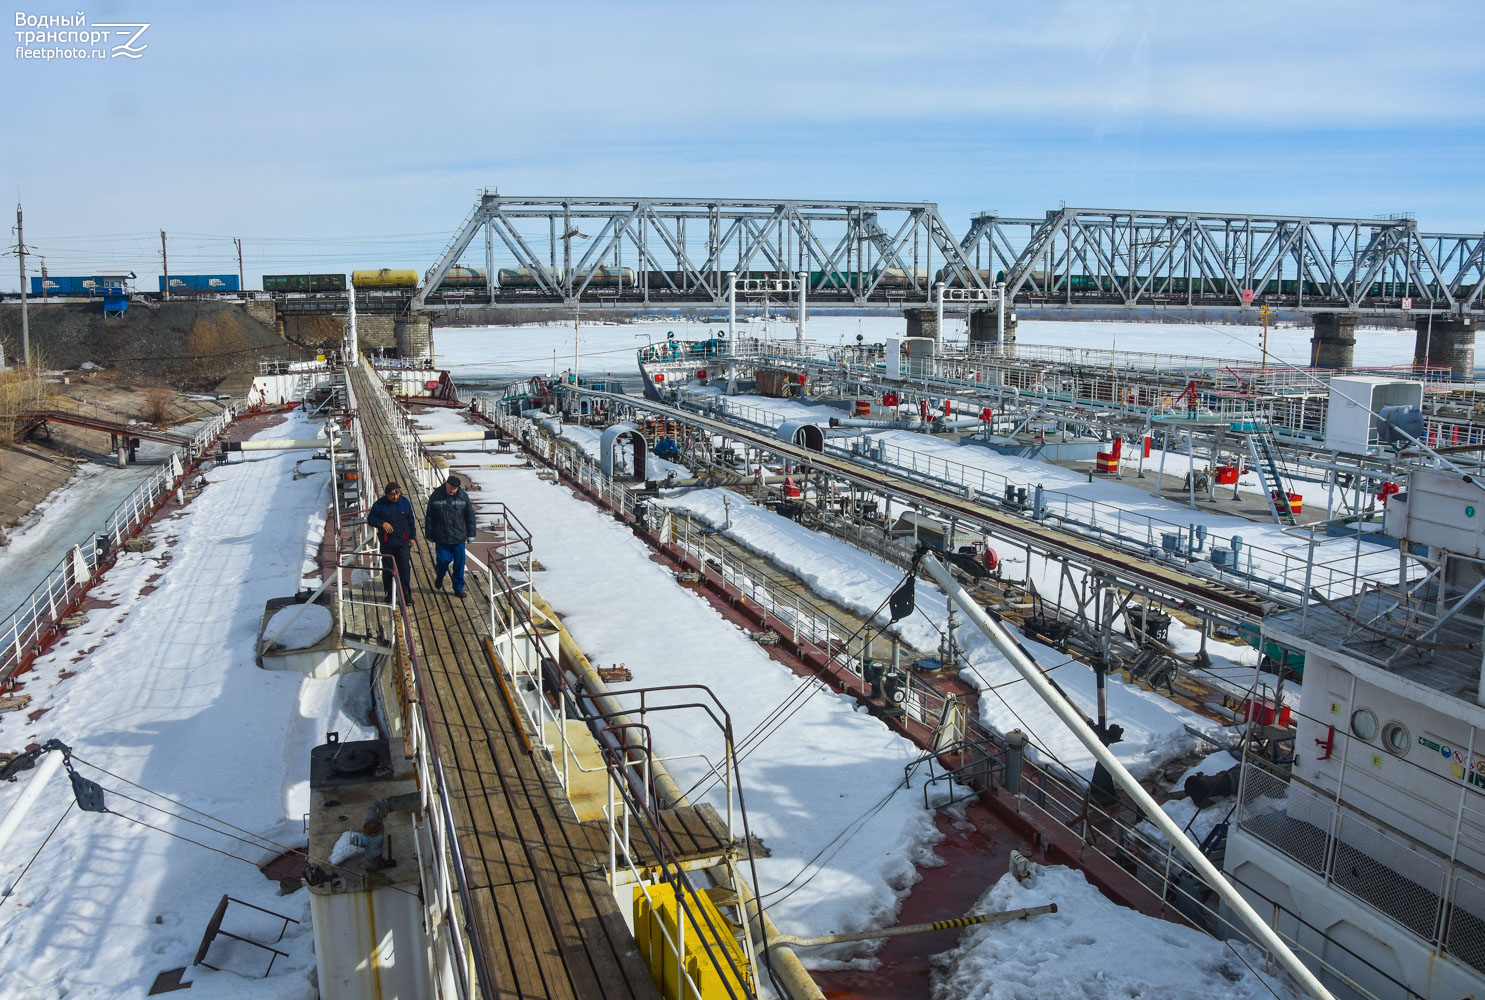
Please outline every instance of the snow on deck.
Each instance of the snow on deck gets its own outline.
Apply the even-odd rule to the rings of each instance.
[[[205,472],[209,485],[181,514],[156,523],[145,535],[157,544],[149,553],[124,553],[91,596],[115,606],[93,609],[25,679],[25,689],[48,712],[32,723],[21,712],[0,717],[6,748],[57,738],[117,778],[80,764],[79,772],[101,783],[113,815],[66,811],[72,795],[63,776],[54,779],[2,860],[7,887],[37,850],[35,862],[0,908],[7,997],[141,997],[159,971],[190,965],[205,925],[223,892],[301,921],[277,946],[291,955],[276,962],[270,979],[258,979],[267,956],[235,954],[242,975],[190,967],[191,997],[310,998],[316,994],[307,891],[285,896],[255,868],[268,852],[193,826],[190,808],[290,847],[304,846],[300,817],[308,810],[308,752],[331,730],[350,740],[372,735],[333,708],[354,679],[308,680],[295,673],[261,670],[253,659],[264,602],[296,592],[322,532],[329,485],[325,472],[295,481],[292,472],[302,453],[262,453]],[[319,428],[295,414],[265,436],[313,438]],[[127,821],[128,815],[236,855],[239,861]],[[30,779],[0,786],[0,809],[8,809]],[[178,815],[173,817],[127,799],[126,793]],[[182,803],[178,806],[125,783],[133,782]]]
[[[1167,1000],[1292,1000],[1297,996],[1283,981],[1262,974],[1263,955],[1242,943],[1227,944],[1194,929],[1116,906],[1090,885],[1079,870],[1032,864],[1027,886],[1007,873],[977,902],[972,913],[1000,912],[1054,902],[1059,912],[1011,922],[972,927],[963,932],[955,948],[935,958],[934,998],[941,1000],[1030,1000],[1034,998],[1159,998]]]
[[[1157,497],[1134,481],[1094,477],[1035,458],[1004,455],[989,448],[912,431],[871,431],[869,439],[887,443],[887,464],[999,496],[1006,481],[1029,488],[1042,484],[1046,491],[1047,523],[1074,532],[1089,532],[1082,524],[1097,523],[1105,530],[1142,539],[1152,549],[1160,549],[1162,532],[1185,532],[1192,525],[1206,529],[1208,538],[1202,556],[1217,545],[1230,546],[1233,535],[1242,538],[1241,568],[1256,577],[1301,589],[1308,583],[1324,588],[1333,580],[1342,585],[1356,574],[1396,573],[1396,552],[1345,538],[1322,539],[1318,547],[1313,577],[1307,577],[1308,544],[1285,526],[1211,512]],[[730,410],[748,415],[761,411],[780,419],[824,419],[842,414],[838,409],[763,396],[741,395],[717,398]],[[1186,565],[1189,572],[1220,576],[1208,563],[1198,562]],[[1062,524],[1064,518],[1081,523]]]
[[[661,502],[688,511],[706,523],[719,527],[724,521],[723,497],[729,498],[731,526],[726,534],[806,581],[821,594],[863,616],[873,613],[904,576],[900,569],[841,540],[815,532],[722,488],[689,491]],[[957,633],[970,665],[962,676],[981,690],[980,714],[983,721],[1002,732],[1021,727],[1039,750],[1087,777],[1093,773],[1093,758],[989,641],[970,625]],[[1126,728],[1123,742],[1112,747],[1117,757],[1140,776],[1174,755],[1195,748],[1198,742],[1186,730],[1187,726],[1215,734],[1221,731],[1216,724],[1155,693],[1108,678],[1109,717]],[[1023,638],[1021,643],[1082,710],[1092,713],[1096,708],[1096,684],[1092,668],[1042,644]],[[895,626],[904,640],[919,650],[934,651],[939,645],[939,630],[947,620],[947,597],[927,580],[916,583],[917,613]]]
[[[765,903],[784,933],[811,935],[891,924],[899,896],[916,880],[915,863],[928,859],[937,835],[919,783],[903,785],[903,767],[920,756],[918,748],[817,681],[796,676],[694,594],[678,587],[671,572],[650,559],[650,549],[626,528],[565,489],[539,480],[534,471],[477,469],[470,475],[483,488],[473,498],[504,501],[533,534],[536,557],[545,568],[534,582],[596,665],[624,662],[634,674],[634,685],[705,684],[730,712],[739,743],[793,694],[804,696],[770,736],[749,747],[741,763],[750,828],[771,853],[756,862]],[[656,744],[681,789],[690,789],[710,768],[693,753],[718,754],[720,733],[698,713],[650,713]],[[701,798],[725,811],[721,787],[712,787]]]

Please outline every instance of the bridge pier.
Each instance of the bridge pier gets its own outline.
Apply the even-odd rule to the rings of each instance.
[[[1473,379],[1475,363],[1475,325],[1472,317],[1419,317],[1415,322],[1416,333],[1415,364],[1449,368],[1453,379]]]
[[[1358,316],[1354,313],[1340,312],[1322,312],[1314,314],[1311,357],[1311,367],[1336,369],[1352,367],[1354,363],[1355,329]]]
[[[405,360],[432,359],[432,349],[431,317],[425,314],[416,314],[408,317],[396,319],[394,326],[394,341],[398,356]]]
[[[969,315],[969,341],[971,345],[1002,343],[1008,348],[1014,346],[1018,321],[1015,313],[1007,304],[1003,335],[997,308],[972,310]]]
[[[927,338],[938,341],[940,333],[938,326],[937,313],[935,307],[904,307],[904,314],[906,321],[906,337],[911,338]]]

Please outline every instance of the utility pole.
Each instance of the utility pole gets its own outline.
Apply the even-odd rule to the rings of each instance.
[[[1261,363],[1262,370],[1266,371],[1267,367],[1268,322],[1270,317],[1274,312],[1265,302],[1259,309],[1258,314],[1262,320],[1262,338],[1261,345],[1262,365]]]
[[[23,361],[26,366],[30,367],[29,336],[29,323],[27,299],[25,256],[26,252],[23,231],[23,218],[22,207],[18,202],[17,209],[17,251],[19,267],[22,315],[22,333]]]
[[[241,238],[233,238],[236,249],[239,268],[239,291],[246,291],[243,265],[242,248]]]
[[[163,301],[170,301],[170,286],[167,251],[166,244],[166,232],[162,229],[160,232],[162,260],[162,266],[164,278],[163,283]]]
[[[43,298],[45,302],[48,298],[48,292],[47,285],[48,275],[44,257],[40,257],[40,268],[42,281],[41,286]]]

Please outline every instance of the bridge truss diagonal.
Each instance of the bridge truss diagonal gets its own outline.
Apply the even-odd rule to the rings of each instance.
[[[509,197],[485,190],[426,278],[415,305],[419,308],[482,233],[493,302],[498,282],[495,255],[499,249],[519,273],[524,296],[569,304],[596,297],[644,303],[682,301],[720,306],[727,302],[729,274],[807,275],[810,298],[856,305],[881,297],[927,302],[937,270],[982,289],[987,285],[969,266],[936,203],[846,202],[726,199]]]
[[[1228,308],[1259,302],[1300,310],[1401,310],[1407,298],[1415,310],[1450,312],[1478,307],[1485,284],[1485,235],[1420,233],[1411,218],[1358,219],[1099,209],[1062,207],[1039,218],[1012,218],[986,213],[975,216],[960,248],[978,269],[1005,277],[1007,296],[1021,305]]]
[[[460,308],[486,296],[491,304],[597,306],[636,309],[667,305],[725,306],[731,273],[752,286],[778,290],[801,275],[812,304],[893,309],[930,304],[938,285],[967,291],[984,303],[998,281],[1017,308],[1230,309],[1262,304],[1295,311],[1462,313],[1485,308],[1485,234],[1423,233],[1411,217],[1349,218],[1061,207],[1038,217],[1009,217],[991,211],[974,215],[962,239],[955,236],[935,203],[643,197],[506,196],[485,188],[424,281],[413,302],[414,309]],[[445,301],[440,285],[455,265],[479,263],[481,235],[486,279],[478,292]]]

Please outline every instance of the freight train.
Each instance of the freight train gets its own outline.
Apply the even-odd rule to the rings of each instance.
[[[1057,294],[1096,295],[1120,296],[1126,288],[1144,286],[1143,296],[1164,295],[1239,299],[1244,288],[1223,277],[1196,276],[1192,277],[1107,276],[1055,273],[1037,269],[1029,272],[1030,280],[1042,288],[1055,284]],[[1402,281],[1381,280],[1370,283],[1365,298],[1394,299],[1411,296],[1423,299],[1446,297],[1438,286]],[[1325,299],[1340,297],[1324,283],[1297,279],[1268,280],[1263,289],[1264,295]],[[934,275],[934,284],[943,283],[950,288],[963,287],[965,283],[959,274],[941,267]],[[1007,272],[979,269],[975,272],[987,288],[1006,281]],[[1032,294],[1033,290],[1029,284],[1022,286],[1021,296]]]
[[[1039,269],[1029,272],[1035,287],[1055,286],[1054,298],[1123,298],[1126,288],[1143,286],[1142,298],[1240,299],[1244,289],[1224,277],[1136,277],[1051,273]],[[944,267],[932,272],[891,267],[865,270],[808,271],[809,296],[825,300],[853,298],[871,288],[872,294],[891,296],[930,292],[935,284],[955,289],[966,284],[960,275]],[[385,267],[344,273],[266,274],[261,281],[264,292],[283,294],[345,293],[349,287],[375,294],[413,294],[421,278],[416,270]],[[694,287],[694,272],[607,266],[573,271],[571,287],[623,295],[644,291],[649,297],[662,298],[674,290]],[[106,288],[132,293],[133,272],[107,272],[94,275],[31,277],[31,296],[99,297]],[[550,282],[556,281],[559,291],[567,285],[563,268],[548,270],[545,280],[528,267],[502,267],[494,272],[494,288],[518,296],[551,296]],[[488,269],[458,265],[450,267],[429,297],[434,300],[476,297],[492,289]],[[238,275],[170,275],[170,293],[186,295],[241,294]],[[1378,280],[1369,284],[1364,297],[1383,300],[1415,297],[1424,300],[1445,299],[1444,288],[1413,282]],[[1269,281],[1262,290],[1262,296],[1324,300],[1342,297],[1319,281],[1287,279]],[[756,293],[762,286],[773,285],[781,298],[790,296],[796,273],[776,270],[737,271],[739,289]],[[990,288],[1007,279],[1006,270],[975,269],[978,279]],[[1038,291],[1030,282],[1019,289],[1019,299],[1038,299]],[[725,291],[728,272],[704,272],[708,280],[718,276]],[[159,278],[159,292],[165,292],[165,278]]]
[[[572,281],[573,287],[631,289],[644,286],[652,293],[662,293],[668,289],[689,287],[693,280],[690,272],[667,270],[636,271],[629,267],[604,267],[573,272]],[[886,268],[872,271],[808,271],[809,288],[813,291],[848,290],[863,289],[875,284],[877,290],[910,289],[916,284],[920,289],[927,287],[928,273],[921,270],[911,277],[905,269]],[[536,272],[526,267],[500,268],[496,274],[497,287],[501,289],[543,291],[543,283]],[[737,271],[739,287],[754,283],[782,283],[797,281],[797,274],[785,271],[769,270]],[[550,278],[563,285],[563,268],[549,270]],[[728,272],[722,272],[721,279],[725,286]]]
[[[219,274],[217,275],[170,275],[168,283],[169,291],[174,294],[215,293],[236,292],[240,291],[240,282],[237,274]],[[166,291],[167,283],[165,276],[159,276],[158,281],[158,290],[162,293]]]
[[[284,274],[284,275],[263,275],[263,290],[269,292],[302,293],[343,292],[347,289],[346,274]]]
[[[85,276],[64,276],[48,275],[44,277],[30,277],[30,295],[37,297],[100,297],[107,293],[131,292],[130,283],[137,277],[133,271],[121,272],[106,272]]]

